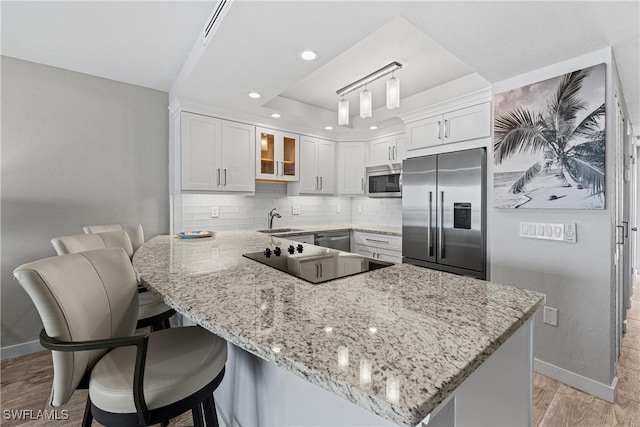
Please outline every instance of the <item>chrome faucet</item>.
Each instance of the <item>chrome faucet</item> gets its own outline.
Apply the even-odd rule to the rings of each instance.
[[[268,228],[270,231],[273,227],[273,221],[274,217],[277,218],[281,218],[281,215],[277,213],[274,213],[274,211],[278,208],[274,208],[269,212],[268,217]]]

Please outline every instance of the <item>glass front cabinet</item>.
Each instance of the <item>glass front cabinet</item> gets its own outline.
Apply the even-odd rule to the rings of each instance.
[[[299,135],[284,132],[276,130],[258,127],[256,130],[256,180],[281,181],[290,182],[299,181]]]

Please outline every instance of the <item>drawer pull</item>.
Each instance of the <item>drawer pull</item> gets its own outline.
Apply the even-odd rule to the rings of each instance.
[[[389,242],[387,241],[386,241],[374,239],[365,238],[366,242],[367,241],[373,242],[387,244],[388,246]]]

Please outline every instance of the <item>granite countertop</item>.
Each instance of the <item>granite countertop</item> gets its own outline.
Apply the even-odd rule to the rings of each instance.
[[[315,285],[243,257],[243,253],[263,250],[267,246],[287,246],[290,240],[249,230],[221,232],[212,238],[181,240],[174,236],[158,236],[145,243],[136,253],[133,261],[144,285],[164,300],[167,304],[233,344],[383,417],[400,425],[415,426],[456,388],[542,305],[544,296],[538,293],[404,264]]]
[[[401,236],[402,231],[401,227],[361,224],[337,223],[335,224],[327,224],[310,226],[308,225],[296,226],[290,227],[296,230],[294,231],[274,233],[278,236],[286,237],[287,236],[293,236],[309,234],[320,232],[341,231],[351,230],[365,232],[387,235]],[[273,228],[277,229],[280,227],[275,227]]]

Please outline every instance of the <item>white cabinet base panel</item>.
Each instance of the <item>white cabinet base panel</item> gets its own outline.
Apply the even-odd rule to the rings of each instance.
[[[229,350],[225,377],[215,394],[218,410],[227,427],[272,426],[393,426],[393,423],[293,374],[228,343]],[[533,365],[532,340],[533,323],[530,319],[437,407],[425,419],[419,426],[530,426],[532,421],[532,379]]]

